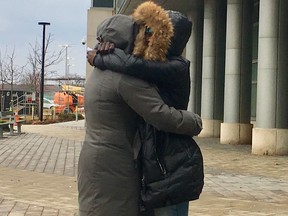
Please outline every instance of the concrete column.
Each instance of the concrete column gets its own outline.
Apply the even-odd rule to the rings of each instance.
[[[224,119],[224,123],[221,124],[221,131],[220,142],[224,144],[252,144],[252,126],[250,123],[251,85],[252,55],[252,17],[253,3],[249,0],[228,0],[227,9],[227,23],[226,46],[226,63],[225,72]]]
[[[260,0],[259,23],[259,43],[257,89],[257,107],[256,128],[253,129],[252,152],[254,154],[277,155],[288,155],[288,85],[287,87],[288,77],[287,73],[288,69],[288,65],[287,61],[288,57],[288,41],[287,43],[288,31],[287,11],[288,4],[288,0],[276,0],[272,1],[268,0]]]
[[[202,91],[201,110],[201,114],[203,121],[203,130],[199,136],[204,137],[220,137],[220,124],[223,120],[223,87],[224,83],[222,74],[224,73],[225,37],[226,2],[226,0],[217,1],[213,0],[204,0],[204,16],[203,47],[202,82]],[[224,34],[220,33],[224,30]],[[221,58],[221,53],[224,55]],[[222,9],[224,4],[224,10]],[[224,45],[221,47],[222,43]],[[223,14],[225,15],[223,18]]]
[[[186,49],[186,57],[190,62],[190,73],[191,85],[190,98],[188,106],[188,110],[199,114],[201,113],[201,100],[202,72],[202,49],[203,45],[202,40],[203,35],[202,34],[203,26],[202,22],[203,18],[203,13],[200,11],[192,11],[187,14],[187,16],[192,22],[192,31],[191,36],[187,44]]]
[[[216,52],[216,5],[217,1],[211,0],[204,0],[204,9],[203,44],[203,56],[202,79],[202,91],[201,110],[201,114],[203,121],[203,130],[199,136],[204,137],[217,137],[220,133],[220,122],[214,121],[214,114],[213,110],[214,106],[214,100],[215,78],[214,74],[215,70]]]

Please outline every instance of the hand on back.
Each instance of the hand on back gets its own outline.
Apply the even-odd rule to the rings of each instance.
[[[113,53],[115,48],[115,47],[114,43],[108,42],[101,42],[96,46],[94,50],[87,51],[87,59],[88,63],[92,66],[94,66],[94,58],[95,58],[97,54],[105,55],[106,54]]]

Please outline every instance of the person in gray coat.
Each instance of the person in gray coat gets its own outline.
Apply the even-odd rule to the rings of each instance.
[[[78,184],[79,216],[139,216],[139,172],[135,167],[133,156],[133,141],[139,120],[139,116],[152,125],[160,130],[193,136],[198,135],[202,128],[202,122],[200,117],[196,114],[183,110],[178,110],[165,104],[154,86],[146,82],[128,75],[113,72],[108,70],[102,71],[100,69],[94,68],[93,72],[88,75],[86,79],[85,94],[85,103],[86,133],[84,143],[80,154],[78,166]],[[114,43],[116,47],[123,49],[127,53],[131,53],[136,32],[136,25],[131,17],[123,15],[116,15],[106,20],[97,28],[97,35],[102,37],[103,41],[110,41]]]

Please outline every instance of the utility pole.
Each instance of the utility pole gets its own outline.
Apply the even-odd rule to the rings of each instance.
[[[58,45],[65,48],[65,78],[67,79],[69,75],[68,73],[70,72],[67,70],[69,70],[68,66],[69,68],[68,55],[68,48],[72,46],[68,44],[64,44],[66,45]]]
[[[68,88],[67,91],[66,89],[67,93],[67,105],[66,103],[67,109],[68,114],[70,109],[69,103],[70,105],[70,100],[69,87],[68,87],[69,85],[69,61],[68,52],[68,48],[72,46],[68,44],[64,44],[66,45],[59,45],[65,48],[65,74],[66,84]],[[73,100],[72,98],[72,102],[73,104]]]
[[[43,27],[43,32],[42,49],[42,68],[41,75],[40,92],[40,104],[39,117],[40,121],[43,121],[43,106],[44,90],[44,75],[45,59],[45,35],[46,25],[50,25],[50,23],[46,22],[38,22],[38,25],[42,25]]]

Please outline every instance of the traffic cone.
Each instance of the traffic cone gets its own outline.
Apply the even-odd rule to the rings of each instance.
[[[15,112],[15,121],[14,126],[17,126],[19,124],[17,123],[19,120],[18,112]]]

